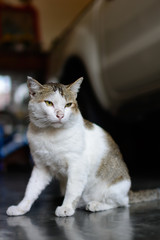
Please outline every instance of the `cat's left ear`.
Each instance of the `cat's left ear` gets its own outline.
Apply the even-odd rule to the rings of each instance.
[[[33,98],[35,96],[36,92],[37,92],[44,87],[36,80],[31,77],[27,77],[27,85],[29,89],[29,93],[31,98]]]
[[[68,85],[67,89],[68,87],[77,97],[77,94],[79,91],[81,84],[83,80],[83,77],[81,77],[76,80],[76,81],[69,85]]]

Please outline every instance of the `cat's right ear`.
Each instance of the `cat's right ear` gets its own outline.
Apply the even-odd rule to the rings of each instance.
[[[33,98],[34,98],[34,97],[36,93],[37,92],[44,87],[36,80],[31,77],[28,76],[27,79],[27,84],[29,91],[30,97]]]

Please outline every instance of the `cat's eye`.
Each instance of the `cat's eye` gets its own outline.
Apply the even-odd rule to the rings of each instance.
[[[50,101],[45,100],[44,102],[45,102],[47,106],[53,106],[53,103]]]
[[[70,103],[68,103],[64,106],[66,107],[70,107],[72,105],[71,101]]]

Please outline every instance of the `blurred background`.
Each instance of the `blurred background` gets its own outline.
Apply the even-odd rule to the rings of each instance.
[[[90,1],[82,0],[75,1],[73,0],[68,1],[62,0],[49,0],[45,1],[41,0],[5,0],[1,0],[0,3],[0,171],[26,171],[30,170],[32,166],[26,136],[26,131],[29,121],[28,119],[27,106],[29,98],[26,82],[27,76],[31,76],[43,83],[47,81],[47,74],[50,51],[53,42],[71,23],[86,5]]]
[[[160,119],[160,19],[159,11],[160,5],[159,0],[144,0],[140,1],[116,0],[34,0],[0,0],[0,173],[7,172],[18,172],[30,171],[33,164],[26,137],[26,132],[29,121],[27,107],[29,98],[26,83],[27,76],[31,76],[42,83],[49,81],[57,81],[66,84],[70,83],[80,76],[84,76],[84,81],[78,98],[80,108],[84,117],[100,125],[108,131],[119,145],[125,161],[128,165],[131,176],[137,175],[158,177],[159,173],[160,139],[160,129],[159,125]]]

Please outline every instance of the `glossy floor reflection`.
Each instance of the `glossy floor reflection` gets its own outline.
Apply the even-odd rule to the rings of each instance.
[[[160,239],[160,201],[155,201],[148,203],[139,204],[133,205],[129,208],[119,208],[103,212],[94,213],[90,213],[83,210],[77,210],[75,216],[67,218],[57,218],[54,214],[57,205],[61,203],[61,198],[58,198],[59,192],[58,184],[54,182],[45,190],[34,205],[29,213],[24,216],[14,217],[8,217],[5,213],[8,206],[12,204],[16,204],[22,198],[26,184],[29,176],[17,174],[13,175],[0,175],[0,240],[49,240],[53,239],[66,240],[88,240],[90,239],[95,240],[99,239],[104,240],[132,240],[136,239],[149,240],[153,239],[158,240]],[[151,182],[149,179],[140,184],[142,185],[154,187],[160,186],[160,179]]]

